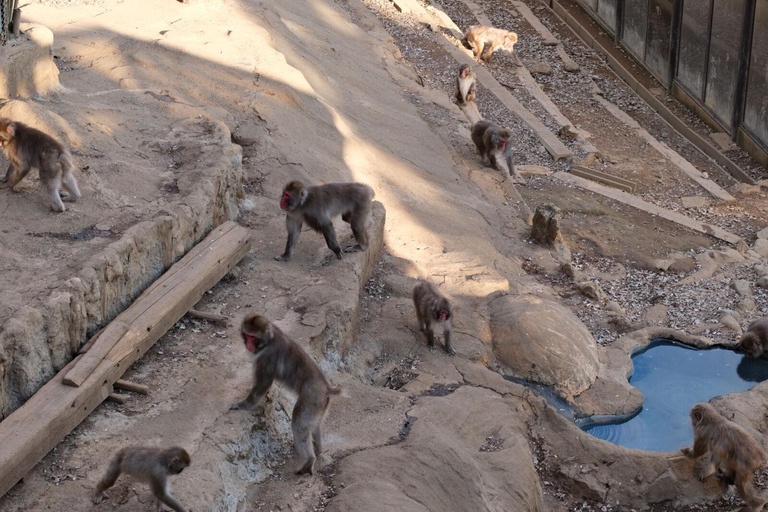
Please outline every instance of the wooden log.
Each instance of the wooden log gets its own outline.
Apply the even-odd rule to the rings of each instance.
[[[193,309],[190,309],[186,315],[192,317],[209,321],[218,325],[225,327],[229,326],[230,320],[226,317],[222,315],[202,311]]]
[[[79,348],[78,355],[85,354],[104,331],[104,327],[95,333],[80,349]]]
[[[149,387],[147,386],[120,379],[115,382],[114,388],[134,392],[141,394],[148,395],[150,391]]]
[[[108,395],[107,400],[113,402],[120,404],[124,404],[128,401],[128,397],[125,395],[114,393],[112,393]]]
[[[99,364],[121,340],[125,340],[125,346],[139,346],[145,339],[152,338],[157,339],[152,331],[160,325],[164,326],[161,333],[168,329],[192,307],[204,293],[219,281],[223,275],[219,275],[223,262],[231,263],[227,258],[237,241],[228,237],[229,233],[240,227],[229,221],[212,232],[203,243],[197,245],[185,256],[155,282],[125,311],[109,324],[76,366],[65,375],[63,383],[74,386],[80,386]]]
[[[250,246],[250,233],[248,229],[229,222],[217,227],[201,244],[205,252],[213,252],[218,245],[226,245],[228,250],[212,265],[218,269],[199,286],[200,294],[192,299],[191,304],[179,308],[151,329],[138,345],[124,346],[129,340],[124,337],[105,360],[101,361],[91,375],[77,388],[63,384],[63,377],[78,364],[85,355],[80,355],[57,374],[23,405],[0,423],[0,497],[4,494],[102,402],[112,393],[112,386],[132,364],[144,354],[160,336],[197,302],[205,291],[211,287],[248,253]],[[186,278],[193,279],[202,271],[198,268],[190,268]],[[227,228],[229,233],[223,240],[220,233]],[[148,291],[162,286],[155,282]],[[176,296],[177,301],[184,302],[184,297]],[[212,244],[211,239],[220,240]],[[153,311],[144,312],[141,316]]]

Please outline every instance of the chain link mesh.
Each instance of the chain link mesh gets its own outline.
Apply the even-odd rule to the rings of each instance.
[[[14,0],[0,0],[0,20],[2,21],[2,25],[0,28],[0,44],[4,44],[8,41],[10,32],[9,30],[12,19],[12,13]]]

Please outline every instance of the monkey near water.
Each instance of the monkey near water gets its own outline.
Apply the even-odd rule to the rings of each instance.
[[[38,169],[40,180],[47,189],[52,209],[57,212],[62,212],[66,210],[61,198],[60,191],[63,186],[66,191],[67,200],[76,201],[81,195],[75,178],[73,174],[74,166],[70,153],[63,145],[50,136],[39,130],[5,118],[0,118],[0,145],[10,162],[9,168],[4,178],[0,181],[7,184],[14,192],[18,192],[16,185],[25,177],[32,168]]]
[[[101,502],[105,496],[104,491],[113,486],[121,473],[126,473],[139,480],[149,484],[154,495],[158,501],[157,505],[158,511],[162,509],[161,502],[177,512],[185,512],[184,508],[173,498],[168,477],[182,472],[191,462],[190,456],[183,448],[175,447],[164,449],[148,447],[128,447],[119,451],[110,464],[107,471],[97,486],[93,495],[93,503],[97,504]]]
[[[444,333],[445,351],[452,356],[456,353],[451,344],[450,337],[451,333],[452,305],[448,299],[442,294],[435,283],[420,276],[413,290],[413,300],[419,324],[420,329],[426,334],[430,350],[434,351],[435,344],[434,331],[434,325],[442,325]]]
[[[475,100],[476,84],[476,78],[470,66],[464,63],[459,69],[456,82],[455,98],[460,105],[464,105],[467,103]]]
[[[511,53],[517,62],[517,57],[514,51],[514,47],[518,40],[518,36],[514,33],[501,29],[479,25],[474,25],[469,28],[465,35],[468,44],[473,51],[475,60],[488,62],[495,51],[502,48]]]
[[[515,168],[514,160],[509,143],[512,134],[510,130],[502,127],[492,122],[483,120],[476,123],[473,127],[471,136],[478,152],[484,162],[487,157],[492,167],[501,172],[505,178],[513,177],[515,181],[522,181]],[[503,157],[503,164],[499,165],[499,157]]]
[[[331,386],[316,363],[307,355],[301,347],[265,318],[257,315],[250,315],[245,318],[241,327],[241,332],[246,349],[250,352],[253,363],[254,380],[252,388],[245,399],[230,408],[252,410],[261,402],[275,379],[297,394],[298,398],[292,413],[292,429],[295,447],[302,464],[296,474],[313,474],[313,466],[317,456],[322,450],[322,424],[333,396],[343,395],[343,389]]]
[[[374,192],[369,186],[358,183],[337,183],[314,186],[306,186],[298,181],[293,181],[285,185],[279,207],[287,212],[286,223],[288,237],[284,253],[274,259],[281,261],[289,261],[300,235],[304,221],[314,230],[323,234],[328,246],[334,253],[338,259],[342,259],[342,252],[338,244],[332,219],[341,214],[342,220],[350,224],[357,244],[346,248],[344,252],[365,251],[368,245],[368,238],[366,230],[366,223],[371,211]]]
[[[747,329],[742,335],[739,342],[739,348],[745,352],[747,357],[756,358],[767,355],[766,350],[768,346],[768,318],[761,318],[750,323]]]
[[[680,449],[687,457],[695,459],[709,453],[711,457],[710,463],[704,472],[697,475],[701,481],[715,473],[727,484],[734,483],[747,506],[741,510],[745,512],[756,512],[762,509],[766,500],[758,495],[753,486],[754,472],[766,464],[768,457],[759,443],[744,429],[720,415],[711,404],[700,403],[693,406],[690,413],[694,434],[694,446]]]

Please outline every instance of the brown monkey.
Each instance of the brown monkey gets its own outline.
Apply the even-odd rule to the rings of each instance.
[[[495,51],[502,48],[510,52],[517,62],[517,57],[514,51],[514,47],[518,40],[518,36],[513,32],[508,31],[501,29],[479,25],[474,25],[469,28],[465,35],[468,44],[473,51],[475,60],[488,62]]]
[[[300,235],[302,226],[304,221],[314,230],[323,234],[328,246],[336,255],[338,259],[342,259],[342,251],[338,245],[332,219],[340,214],[344,221],[350,223],[357,244],[346,248],[344,252],[365,251],[368,244],[368,238],[365,226],[371,210],[374,193],[373,189],[367,185],[359,183],[335,183],[316,186],[306,186],[298,181],[292,181],[285,186],[279,207],[287,212],[286,222],[288,237],[285,252],[274,259],[281,261],[289,261]]]
[[[694,447],[682,447],[681,452],[688,457],[695,459],[709,453],[712,459],[706,470],[697,475],[701,481],[715,473],[727,483],[734,483],[746,504],[743,512],[756,512],[761,510],[766,500],[758,495],[753,487],[754,472],[768,462],[768,456],[760,444],[744,429],[720,415],[713,406],[707,403],[700,403],[693,406],[690,413],[694,434]]]
[[[70,153],[63,145],[50,136],[39,130],[5,118],[0,118],[0,145],[10,161],[10,165],[5,176],[0,182],[8,183],[7,187],[11,187],[14,192],[18,192],[16,186],[28,173],[33,167],[38,169],[40,180],[48,191],[52,209],[57,212],[62,212],[66,210],[60,195],[62,184],[67,193],[66,198],[75,202],[81,195],[75,178],[73,174],[74,166]]]
[[[455,350],[451,344],[450,337],[451,333],[452,305],[448,299],[442,294],[435,283],[420,276],[413,290],[413,300],[420,328],[427,336],[429,348],[434,352],[435,344],[433,324],[442,324],[444,332],[445,350],[449,355],[455,355]]]
[[[459,69],[456,84],[455,97],[458,103],[462,105],[475,100],[476,82],[475,76],[470,66],[464,63]]]
[[[513,177],[515,182],[524,182],[516,170],[513,157],[509,143],[512,134],[510,130],[502,127],[492,122],[483,120],[478,122],[473,126],[472,133],[472,139],[480,156],[485,162],[486,156],[490,163],[491,167],[501,172],[505,178]],[[504,155],[504,162],[506,165],[506,169],[500,168],[498,160],[499,155]]]
[[[738,344],[740,349],[746,352],[747,357],[756,358],[766,355],[766,348],[768,345],[768,317],[755,320],[750,323],[747,329],[742,335]]]
[[[121,473],[126,473],[139,480],[149,484],[154,495],[158,501],[157,505],[158,511],[162,509],[161,502],[177,512],[185,512],[184,508],[173,498],[168,477],[182,472],[191,462],[190,456],[183,448],[173,447],[166,449],[147,447],[128,447],[119,451],[110,464],[105,474],[96,487],[92,500],[94,504],[99,504],[106,496],[104,491],[113,486]]]
[[[318,366],[306,353],[299,344],[292,340],[264,317],[256,315],[248,315],[244,320],[241,327],[241,332],[246,349],[250,352],[253,363],[254,383],[246,399],[232,406],[231,409],[243,409],[252,410],[259,404],[270,388],[275,379],[296,393],[298,397],[292,415],[292,430],[296,450],[302,462],[297,474],[313,473],[313,466],[317,456],[322,450],[322,425],[332,397],[345,394],[341,387],[332,387]]]

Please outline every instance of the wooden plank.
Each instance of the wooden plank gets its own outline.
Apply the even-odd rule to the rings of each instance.
[[[581,177],[593,180],[629,193],[633,193],[636,185],[634,182],[615,176],[600,172],[590,168],[579,165],[574,165],[571,170],[571,173]]]
[[[103,328],[98,331],[79,349],[78,354],[85,354],[102,333],[104,332],[105,328]]]
[[[222,315],[191,309],[185,314],[188,316],[208,321],[224,327],[229,326],[230,322],[229,318]]]
[[[115,382],[113,388],[120,389],[146,395],[148,395],[151,389],[147,386],[135,383],[125,380],[120,379]]]
[[[79,356],[56,375],[23,405],[0,423],[0,495],[4,494],[17,482],[62,439],[68,434],[104,400],[112,393],[112,386],[133,363],[164,333],[163,326],[171,326],[189,309],[191,304],[174,321],[156,325],[140,343],[138,347],[132,344],[130,350],[124,346],[125,337],[110,354],[110,358],[103,360],[79,388],[63,384],[63,377],[85,356]],[[230,251],[216,263],[220,280],[250,250],[250,233],[248,229],[235,225],[230,231],[226,241]],[[207,250],[212,250],[206,239],[202,243]],[[209,282],[211,287],[216,282],[213,277]],[[119,349],[122,358],[114,353]],[[202,296],[203,290],[192,305]]]
[[[126,337],[130,344],[138,344],[154,326],[144,323],[137,326],[133,323],[149,310],[164,314],[171,305],[178,306],[176,294],[186,295],[187,300],[182,303],[187,304],[190,297],[198,293],[197,289],[201,283],[208,282],[207,276],[216,274],[215,262],[229,250],[226,244],[222,245],[219,241],[226,240],[227,234],[237,226],[235,223],[226,223],[212,232],[203,243],[196,246],[134,301],[131,307],[122,313],[107,327],[77,365],[64,376],[63,383],[74,386],[80,386],[119,341]],[[182,316],[194,303],[193,301],[181,315]]]
[[[593,95],[593,98],[614,116],[618,120],[634,131],[650,145],[665,157],[685,174],[691,178],[714,197],[722,201],[730,202],[736,200],[733,196],[714,182],[706,178],[702,177],[702,173],[684,158],[665,144],[654,137],[635,120],[626,113],[600,95]]]
[[[122,394],[112,393],[108,395],[107,400],[113,402],[117,403],[122,405],[123,404],[127,403],[128,399],[128,396]]]
[[[701,222],[676,212],[662,208],[625,192],[596,183],[587,179],[563,172],[557,172],[552,176],[562,181],[596,193],[649,213],[671,221],[698,232],[709,235],[735,245],[740,242],[742,238],[715,226]]]

